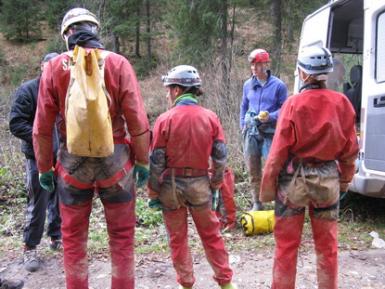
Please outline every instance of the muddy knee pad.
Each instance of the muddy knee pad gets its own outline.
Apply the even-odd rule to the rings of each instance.
[[[99,195],[101,199],[106,201],[110,203],[119,203],[131,201],[135,196],[135,181],[132,173],[130,173],[126,175],[119,181],[114,185],[110,187],[106,188],[99,188]]]
[[[66,205],[77,205],[82,204],[92,199],[94,195],[94,189],[87,189],[83,190],[75,187],[67,183],[59,176],[58,175],[57,182],[57,189],[59,197],[60,202]]]
[[[339,202],[336,203],[330,206],[322,208],[313,208],[312,211],[313,214],[316,219],[331,220],[338,220],[339,212]]]
[[[289,206],[285,204],[278,198],[276,198],[275,201],[275,215],[279,217],[287,217],[304,214],[305,210],[305,207],[301,207],[295,208]]]

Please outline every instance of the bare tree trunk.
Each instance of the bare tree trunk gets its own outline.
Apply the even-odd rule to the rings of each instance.
[[[230,45],[228,58],[229,58],[228,64],[229,62],[228,71],[228,76],[229,74],[228,81],[228,85],[230,88],[230,77],[232,69],[233,51],[234,38],[235,28],[235,17],[236,5],[234,2],[232,9],[231,23],[230,38]]]
[[[113,39],[113,51],[116,53],[120,53],[120,44],[119,37],[116,33],[112,33]]]
[[[141,12],[140,14],[141,7],[140,2],[137,3],[136,16],[136,21],[135,26],[136,24],[135,42],[135,54],[137,57],[141,57],[140,52],[140,22]]]
[[[101,23],[104,23],[104,14],[106,1],[105,0],[101,0],[99,3],[97,16]]]
[[[222,76],[222,81],[224,89],[223,93],[226,98],[228,97],[230,87],[229,86],[229,74],[228,51],[228,30],[227,26],[228,18],[228,0],[221,0],[220,3],[220,9],[219,14],[221,26],[220,41],[220,61]]]
[[[152,59],[152,54],[151,35],[151,9],[150,0],[146,0],[146,4],[145,2],[146,8],[146,35],[147,53],[148,65],[151,65]]]
[[[272,56],[272,69],[274,73],[275,74],[279,76],[280,72],[281,55],[282,39],[282,1],[280,0],[272,0],[271,3],[272,16],[273,28],[273,48],[271,52]]]

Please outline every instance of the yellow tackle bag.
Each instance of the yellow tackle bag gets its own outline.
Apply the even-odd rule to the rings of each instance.
[[[273,230],[275,222],[274,215],[274,210],[268,210],[266,211],[251,211],[243,213],[240,220],[241,225],[244,232],[246,236],[250,236],[258,234],[262,234],[271,233]]]
[[[70,63],[70,83],[67,91],[65,107],[67,148],[70,154],[86,157],[106,157],[112,155],[114,151],[112,124],[111,117],[109,111],[109,103],[110,97],[106,89],[104,79],[104,60],[109,52],[97,49],[86,49],[79,46],[76,46],[73,52],[69,54],[71,58]]]

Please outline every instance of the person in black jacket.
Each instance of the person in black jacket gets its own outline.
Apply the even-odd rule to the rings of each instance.
[[[50,243],[50,248],[54,250],[59,250],[61,246],[61,234],[60,230],[61,222],[58,205],[58,200],[56,192],[49,193],[42,188],[39,183],[39,176],[36,164],[32,141],[32,131],[36,110],[40,76],[22,84],[16,91],[13,97],[13,103],[11,108],[9,125],[11,133],[21,140],[21,151],[25,154],[26,160],[26,185],[28,193],[27,199],[26,222],[24,229],[24,266],[27,271],[34,272],[40,268],[40,261],[38,257],[36,248],[39,244],[43,235],[46,212],[48,208],[48,222],[47,235],[51,238]],[[45,65],[50,60],[58,55],[57,53],[48,53],[43,59],[41,66],[42,71]],[[56,141],[58,144],[57,134],[55,129]]]

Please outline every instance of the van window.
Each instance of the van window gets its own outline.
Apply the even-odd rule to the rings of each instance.
[[[376,58],[376,78],[377,82],[385,82],[385,12],[383,12],[383,13],[379,15],[377,22],[377,31]]]

